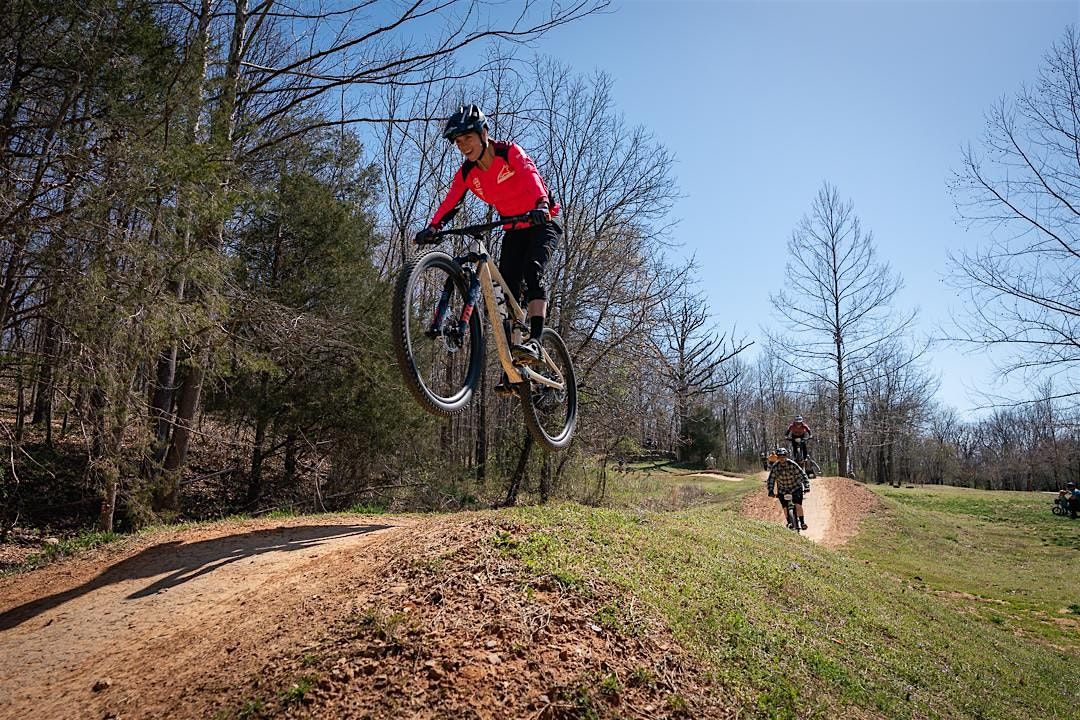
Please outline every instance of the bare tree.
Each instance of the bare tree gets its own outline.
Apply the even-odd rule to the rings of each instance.
[[[864,233],[850,201],[842,202],[835,187],[825,182],[816,197],[809,215],[803,217],[788,243],[788,261],[784,287],[770,298],[787,331],[767,333],[772,352],[786,366],[830,387],[834,393],[839,472],[849,473],[849,438],[854,368],[871,368],[870,359],[881,345],[901,336],[911,325],[916,314],[896,315],[890,306],[902,282],[886,263],[878,261],[871,233]]]
[[[928,418],[932,395],[937,385],[917,362],[920,355],[900,340],[878,344],[867,366],[855,369],[858,391],[855,395],[854,435],[857,440],[857,455],[862,464],[861,475],[880,483],[899,485],[902,479],[911,480],[914,474],[914,456],[921,427]]]
[[[708,309],[700,293],[694,294],[684,289],[678,293],[665,298],[662,304],[663,318],[650,342],[660,362],[661,373],[674,401],[674,415],[677,458],[681,458],[681,448],[686,444],[685,429],[692,400],[714,392],[730,383],[733,378],[722,371],[725,363],[753,344],[717,331],[709,321]]]
[[[967,313],[956,319],[954,339],[980,347],[1002,347],[1008,354],[1002,368],[1003,372],[1060,377],[1061,397],[1076,397],[1080,392],[1077,364],[1080,357],[1080,152],[1080,34],[1071,26],[1047,54],[1035,85],[1022,88],[1012,100],[1003,99],[988,112],[986,134],[977,147],[967,147],[951,187],[959,213],[971,226],[989,229],[984,246],[952,257],[954,280],[969,296]]]

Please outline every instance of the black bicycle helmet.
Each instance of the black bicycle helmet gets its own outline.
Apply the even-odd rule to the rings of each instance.
[[[462,106],[447,119],[443,135],[448,142],[453,142],[456,137],[467,132],[475,132],[479,133],[483,130],[488,128],[487,120],[482,111],[474,103],[467,106]]]

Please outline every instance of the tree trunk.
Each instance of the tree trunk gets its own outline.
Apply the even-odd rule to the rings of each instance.
[[[204,372],[201,366],[193,364],[189,366],[180,389],[172,441],[165,456],[163,468],[164,472],[163,485],[157,510],[178,510],[178,489],[180,474],[185,462],[192,434],[194,417],[199,403]]]
[[[151,419],[154,424],[155,439],[154,448],[154,463],[160,466],[168,447],[168,443],[175,388],[177,353],[177,348],[174,344],[159,355],[156,369],[154,389],[150,409]]]
[[[31,423],[37,425],[48,422],[46,429],[47,441],[51,443],[51,428],[52,408],[54,393],[53,383],[55,358],[57,347],[57,327],[51,316],[46,316],[44,320],[44,335],[41,356],[42,360],[36,382],[34,410]]]
[[[847,393],[842,356],[842,342],[838,336],[836,340],[836,347],[837,353],[836,357],[837,375],[838,380],[837,387],[838,402],[837,417],[838,426],[837,439],[838,474],[842,476],[849,476],[847,427],[848,423],[847,410]]]
[[[503,505],[510,506],[515,505],[520,487],[525,477],[526,473],[529,456],[533,443],[533,439],[531,433],[526,433],[522,449],[514,472],[511,478],[506,499]]]
[[[297,463],[297,438],[295,432],[290,432],[286,438],[284,460],[283,481],[287,487],[293,483],[296,475]]]
[[[540,500],[541,504],[546,504],[549,500],[552,489],[552,466],[550,453],[545,452],[541,471],[539,487]]]
[[[102,499],[99,512],[98,523],[98,529],[102,532],[112,532],[114,528],[114,522],[118,489],[118,478],[115,470],[111,471],[106,470],[103,474],[103,479],[106,483],[102,493]]]
[[[488,449],[487,444],[487,392],[486,373],[481,373],[478,390],[479,396],[475,450],[476,457],[475,478],[478,489],[482,489],[486,482],[486,462]]]
[[[256,421],[256,429],[252,452],[251,467],[246,498],[246,505],[253,506],[261,496],[262,488],[262,466],[264,458],[264,446],[268,421],[265,417],[259,416]]]
[[[26,410],[25,390],[23,373],[20,365],[17,374],[16,420],[14,437],[16,443],[21,442],[23,435]]]

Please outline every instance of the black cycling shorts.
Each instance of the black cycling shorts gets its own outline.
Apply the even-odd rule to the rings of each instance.
[[[551,221],[545,224],[518,229],[512,229],[505,232],[498,268],[512,294],[517,301],[547,300],[547,295],[543,280],[544,269],[555,249],[562,231],[558,223]]]
[[[800,506],[803,502],[803,495],[804,497],[803,489],[800,487],[791,492],[793,503]],[[778,491],[776,494],[782,506],[786,508],[787,506],[787,500],[783,497],[784,493]]]

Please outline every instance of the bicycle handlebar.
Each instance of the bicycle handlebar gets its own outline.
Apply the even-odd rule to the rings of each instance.
[[[523,222],[531,222],[528,214],[503,217],[497,221],[456,228],[452,228],[438,231],[431,236],[433,238],[439,238],[450,235],[477,235],[482,232],[493,229],[508,224]]]

